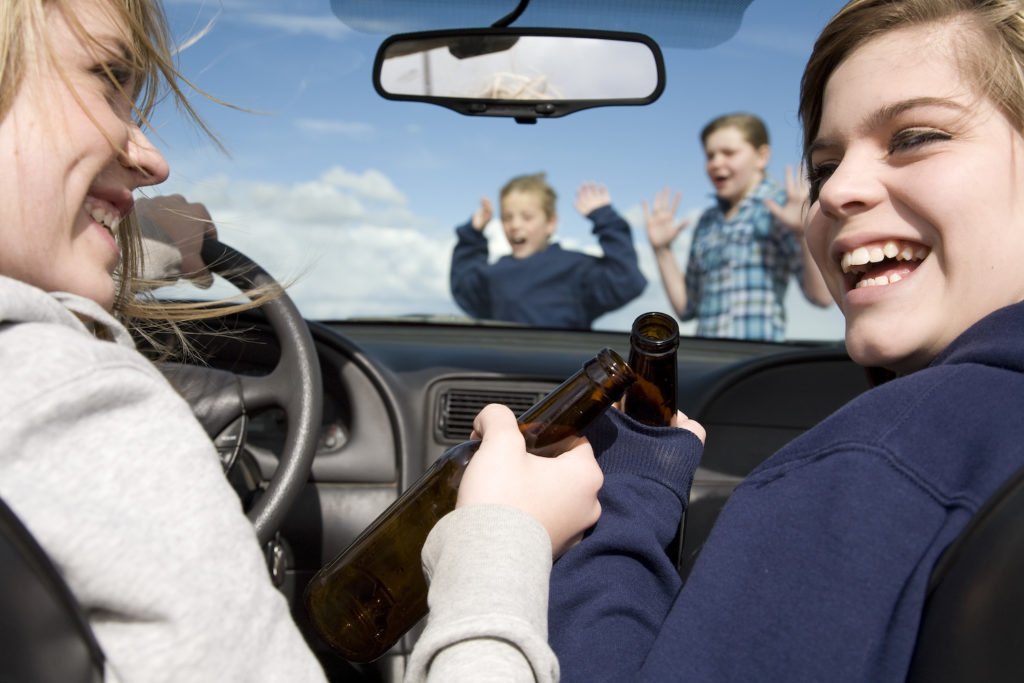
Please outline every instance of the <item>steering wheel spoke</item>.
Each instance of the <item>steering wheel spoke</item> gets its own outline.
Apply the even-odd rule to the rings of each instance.
[[[228,473],[237,461],[245,440],[246,432],[248,425],[248,415],[243,413],[230,423],[213,438],[213,442],[218,452],[224,472]]]

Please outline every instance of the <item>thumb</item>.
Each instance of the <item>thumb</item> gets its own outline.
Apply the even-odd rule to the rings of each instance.
[[[191,279],[193,284],[201,289],[209,289],[212,285],[214,281],[214,277],[209,271],[205,269]]]
[[[677,225],[675,229],[675,236],[677,236],[685,230],[689,226],[691,222],[689,218],[685,218],[680,221]]]

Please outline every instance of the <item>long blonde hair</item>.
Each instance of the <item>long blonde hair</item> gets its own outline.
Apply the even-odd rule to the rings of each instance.
[[[107,0],[107,9],[128,31],[129,67],[138,75],[136,92],[123,93],[134,103],[134,113],[141,126],[146,126],[157,103],[169,95],[182,113],[219,146],[219,142],[189,102],[183,90],[190,89],[206,97],[211,96],[197,88],[181,74],[175,62],[169,30],[159,0]],[[142,279],[143,255],[141,232],[133,214],[119,225],[117,237],[123,256],[115,274],[116,289],[113,313],[131,330],[151,340],[158,332],[170,332],[180,339],[182,334],[175,323],[222,316],[255,307],[279,295],[280,287],[268,286],[244,293],[250,299],[240,303],[236,299],[207,302],[163,302],[149,294],[156,282]],[[53,58],[53,46],[48,43],[46,29],[46,11],[59,10],[88,49],[101,49],[74,15],[73,0],[0,0],[0,121],[7,115],[25,77],[29,56],[39,54]]]

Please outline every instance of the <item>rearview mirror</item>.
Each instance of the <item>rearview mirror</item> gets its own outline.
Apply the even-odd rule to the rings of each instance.
[[[512,117],[522,123],[533,123],[538,118],[556,118],[579,110],[602,106],[647,104],[656,100],[664,89],[664,61],[658,45],[644,35],[633,33],[516,28],[494,28],[421,32],[390,36],[379,48],[374,67],[374,87],[387,99],[427,102],[447,107],[463,114]]]

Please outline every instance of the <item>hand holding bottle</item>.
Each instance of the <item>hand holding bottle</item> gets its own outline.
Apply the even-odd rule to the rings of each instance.
[[[677,411],[676,415],[671,422],[671,426],[689,431],[699,438],[702,444],[706,443],[706,429],[698,422],[690,418],[681,411]]]
[[[333,561],[322,567],[306,587],[305,602],[311,621],[325,641],[350,661],[369,662],[381,656],[427,613],[427,585],[420,568],[420,553],[427,535],[439,519],[455,508],[465,472],[481,444],[473,439],[446,451]],[[583,430],[611,406],[636,379],[636,374],[616,352],[606,348],[585,363],[582,368],[516,419],[519,438],[513,442],[505,429],[490,433],[491,442],[501,450],[509,448],[549,458],[577,451]],[[570,540],[563,527],[550,527],[557,550],[565,548]]]
[[[603,476],[588,442],[584,438],[556,458],[539,457],[526,452],[524,439],[513,413],[505,406],[494,404],[484,407],[474,421],[474,438],[482,439],[479,448],[467,467],[459,489],[456,507],[483,504],[505,505],[519,509],[538,520],[547,530],[552,542],[553,555],[557,557],[577,541],[598,519],[600,510],[597,493],[603,482]]]

